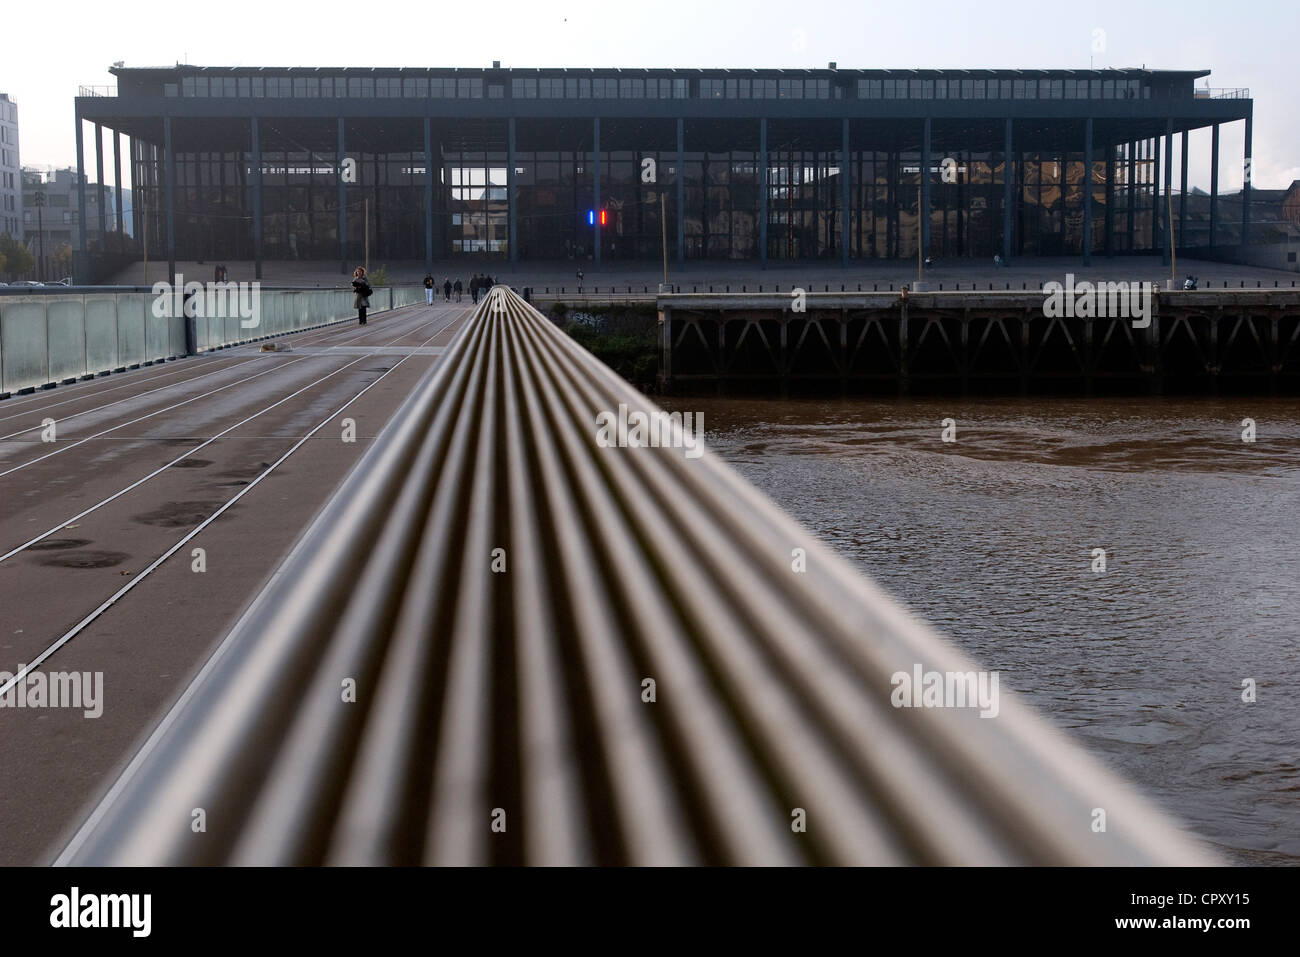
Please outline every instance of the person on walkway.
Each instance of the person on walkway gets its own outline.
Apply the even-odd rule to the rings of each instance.
[[[453,288],[457,303],[461,302],[463,289],[461,280],[458,277],[453,284]]]
[[[435,281],[431,274],[427,274],[423,281],[426,294],[426,305],[433,305],[433,298],[435,294]]]
[[[470,291],[473,303],[477,304],[480,286],[479,281],[479,276],[476,272],[471,278],[469,282],[469,291]]]
[[[452,285],[450,278],[444,278],[443,288],[445,299],[449,303],[451,299]]]
[[[372,290],[366,278],[366,270],[359,266],[354,270],[352,284],[354,292],[354,306],[358,311],[359,326],[367,324],[367,311]]]

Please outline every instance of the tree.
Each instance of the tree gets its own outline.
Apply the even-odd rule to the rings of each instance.
[[[8,233],[0,234],[0,261],[4,262],[3,270],[12,280],[31,271],[35,262],[31,253],[21,244],[16,241]]]
[[[55,270],[58,275],[57,278],[61,278],[70,273],[73,254],[73,250],[71,244],[63,242],[53,255],[52,260]]]

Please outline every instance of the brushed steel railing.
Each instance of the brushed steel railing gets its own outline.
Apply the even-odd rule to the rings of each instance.
[[[893,707],[896,672],[976,672],[978,667],[711,454],[688,456],[674,424],[660,447],[604,447],[597,440],[597,415],[659,410],[505,287],[497,286],[385,429],[199,674],[57,859],[60,864],[715,863],[770,864],[1194,864],[1212,859],[1176,826],[1010,693],[1001,693],[995,718],[968,707]]]

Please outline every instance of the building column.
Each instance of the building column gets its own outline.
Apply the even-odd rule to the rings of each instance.
[[[1250,112],[1245,119],[1243,170],[1241,244],[1246,245],[1250,244],[1252,169],[1253,104]]]
[[[842,138],[840,172],[841,180],[841,208],[842,212],[841,233],[841,252],[842,266],[847,268],[850,263],[851,224],[852,216],[851,199],[852,195],[851,170],[850,129],[849,118],[842,118]]]
[[[427,274],[432,275],[433,263],[433,222],[434,180],[432,156],[432,145],[431,118],[426,116],[424,120],[424,151],[426,171],[425,180],[425,200],[426,204],[425,217],[425,242],[426,250],[425,261]],[[511,120],[511,132],[513,136],[513,120]]]
[[[340,272],[346,274],[348,257],[347,234],[347,213],[346,184],[342,175],[345,159],[345,121],[341,116],[336,119],[337,133],[336,158],[337,158],[338,182],[337,190],[338,194],[338,232]]]
[[[173,142],[171,117],[164,117],[164,156],[166,239],[170,281],[174,283],[176,276],[175,196],[175,156]]]
[[[1136,144],[1133,140],[1126,143],[1127,175],[1126,179],[1127,191],[1127,233],[1126,254],[1132,254],[1134,249],[1136,197]]]
[[[1083,177],[1084,203],[1083,214],[1082,257],[1083,267],[1092,266],[1092,232],[1093,202],[1092,176],[1093,140],[1093,117],[1088,117],[1085,121]]]
[[[84,258],[88,251],[88,243],[85,225],[85,214],[86,210],[84,152],[83,120],[78,109],[75,113],[75,134],[77,161],[78,213],[79,249],[83,259],[82,269],[84,269]],[[79,285],[84,277],[77,277]]]
[[[107,253],[107,216],[102,131],[102,124],[94,123],[95,137],[95,151],[97,175],[97,222],[101,244],[101,253]]]
[[[1005,261],[1010,259],[1012,248],[1014,189],[1014,170],[1012,162],[1013,148],[1013,120],[1009,116],[1005,121],[1004,144],[1003,240],[1002,256]]]
[[[930,116],[923,119],[920,165],[920,181],[921,193],[918,214],[920,230],[919,240],[921,244],[922,256],[928,256],[930,247],[931,207],[931,144],[932,122]]]
[[[142,157],[140,140],[132,136],[128,141],[128,175],[133,198],[132,207],[133,237],[137,240],[143,240],[141,228],[142,218],[139,197],[139,181],[137,165]]]
[[[1150,157],[1152,161],[1151,172],[1153,206],[1151,246],[1152,250],[1163,249],[1163,223],[1162,219],[1164,200],[1161,189],[1161,138],[1157,136],[1150,139]]]
[[[1186,234],[1187,212],[1188,174],[1188,163],[1189,131],[1184,130],[1181,135],[1180,171],[1181,177],[1177,247],[1186,247],[1187,243]]]
[[[1115,199],[1114,185],[1116,144],[1108,138],[1103,147],[1106,151],[1105,176],[1104,243],[1104,255],[1108,258],[1113,256],[1114,203]]]
[[[517,248],[517,202],[515,181],[516,119],[512,117],[507,120],[507,188],[509,261],[513,266],[517,264],[518,259]]]
[[[263,233],[262,210],[262,168],[260,148],[260,132],[258,119],[255,115],[250,121],[252,162],[253,170],[252,215],[253,244],[255,272],[255,279],[261,280],[263,275],[262,246]]]
[[[600,163],[600,117],[593,117],[593,174],[594,196],[593,208],[594,250],[594,263],[597,267],[601,264],[602,253],[601,248],[603,240],[600,220],[601,208],[600,179],[601,170]]]
[[[1172,251],[1172,238],[1170,234],[1173,227],[1172,215],[1173,153],[1173,118],[1167,118],[1164,142],[1164,185],[1161,206],[1163,218],[1162,245],[1163,252],[1162,259],[1163,264],[1170,265]]]
[[[767,122],[766,117],[761,117],[759,121],[759,220],[760,268],[765,268],[767,261],[768,245],[767,241],[768,227],[768,171]]]
[[[121,135],[119,131],[113,130],[113,150],[115,181],[115,214],[119,253],[123,253],[125,249],[124,216],[124,204],[122,186],[121,151]]]
[[[1219,160],[1220,124],[1214,123],[1212,129],[1210,206],[1209,211],[1209,247],[1215,247],[1218,221],[1219,179]]]
[[[684,118],[679,117],[676,121],[677,147],[676,198],[676,218],[677,262],[679,266],[684,265],[684,208],[685,166],[684,131]]]

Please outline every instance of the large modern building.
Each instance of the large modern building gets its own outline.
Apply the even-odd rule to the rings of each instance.
[[[6,93],[0,93],[0,233],[7,234],[20,242],[24,239],[22,183],[19,141],[18,107],[15,101]]]
[[[658,261],[665,250],[670,260],[830,261],[915,257],[919,247],[935,257],[1121,254],[1165,249],[1170,193],[1176,247],[1185,223],[1188,132],[1213,128],[1210,245],[1216,244],[1220,126],[1243,120],[1246,170],[1250,159],[1252,102],[1245,90],[1213,90],[1200,84],[1209,71],[1105,70],[842,70],[820,70],[429,69],[115,68],[116,95],[77,97],[78,156],[86,123],[111,130],[115,154],[127,135],[137,237],[148,236],[153,258],[256,260],[297,259],[352,262],[367,248],[379,260]],[[1249,185],[1233,235],[1249,241]],[[1181,138],[1180,187],[1175,187],[1174,138]]]

